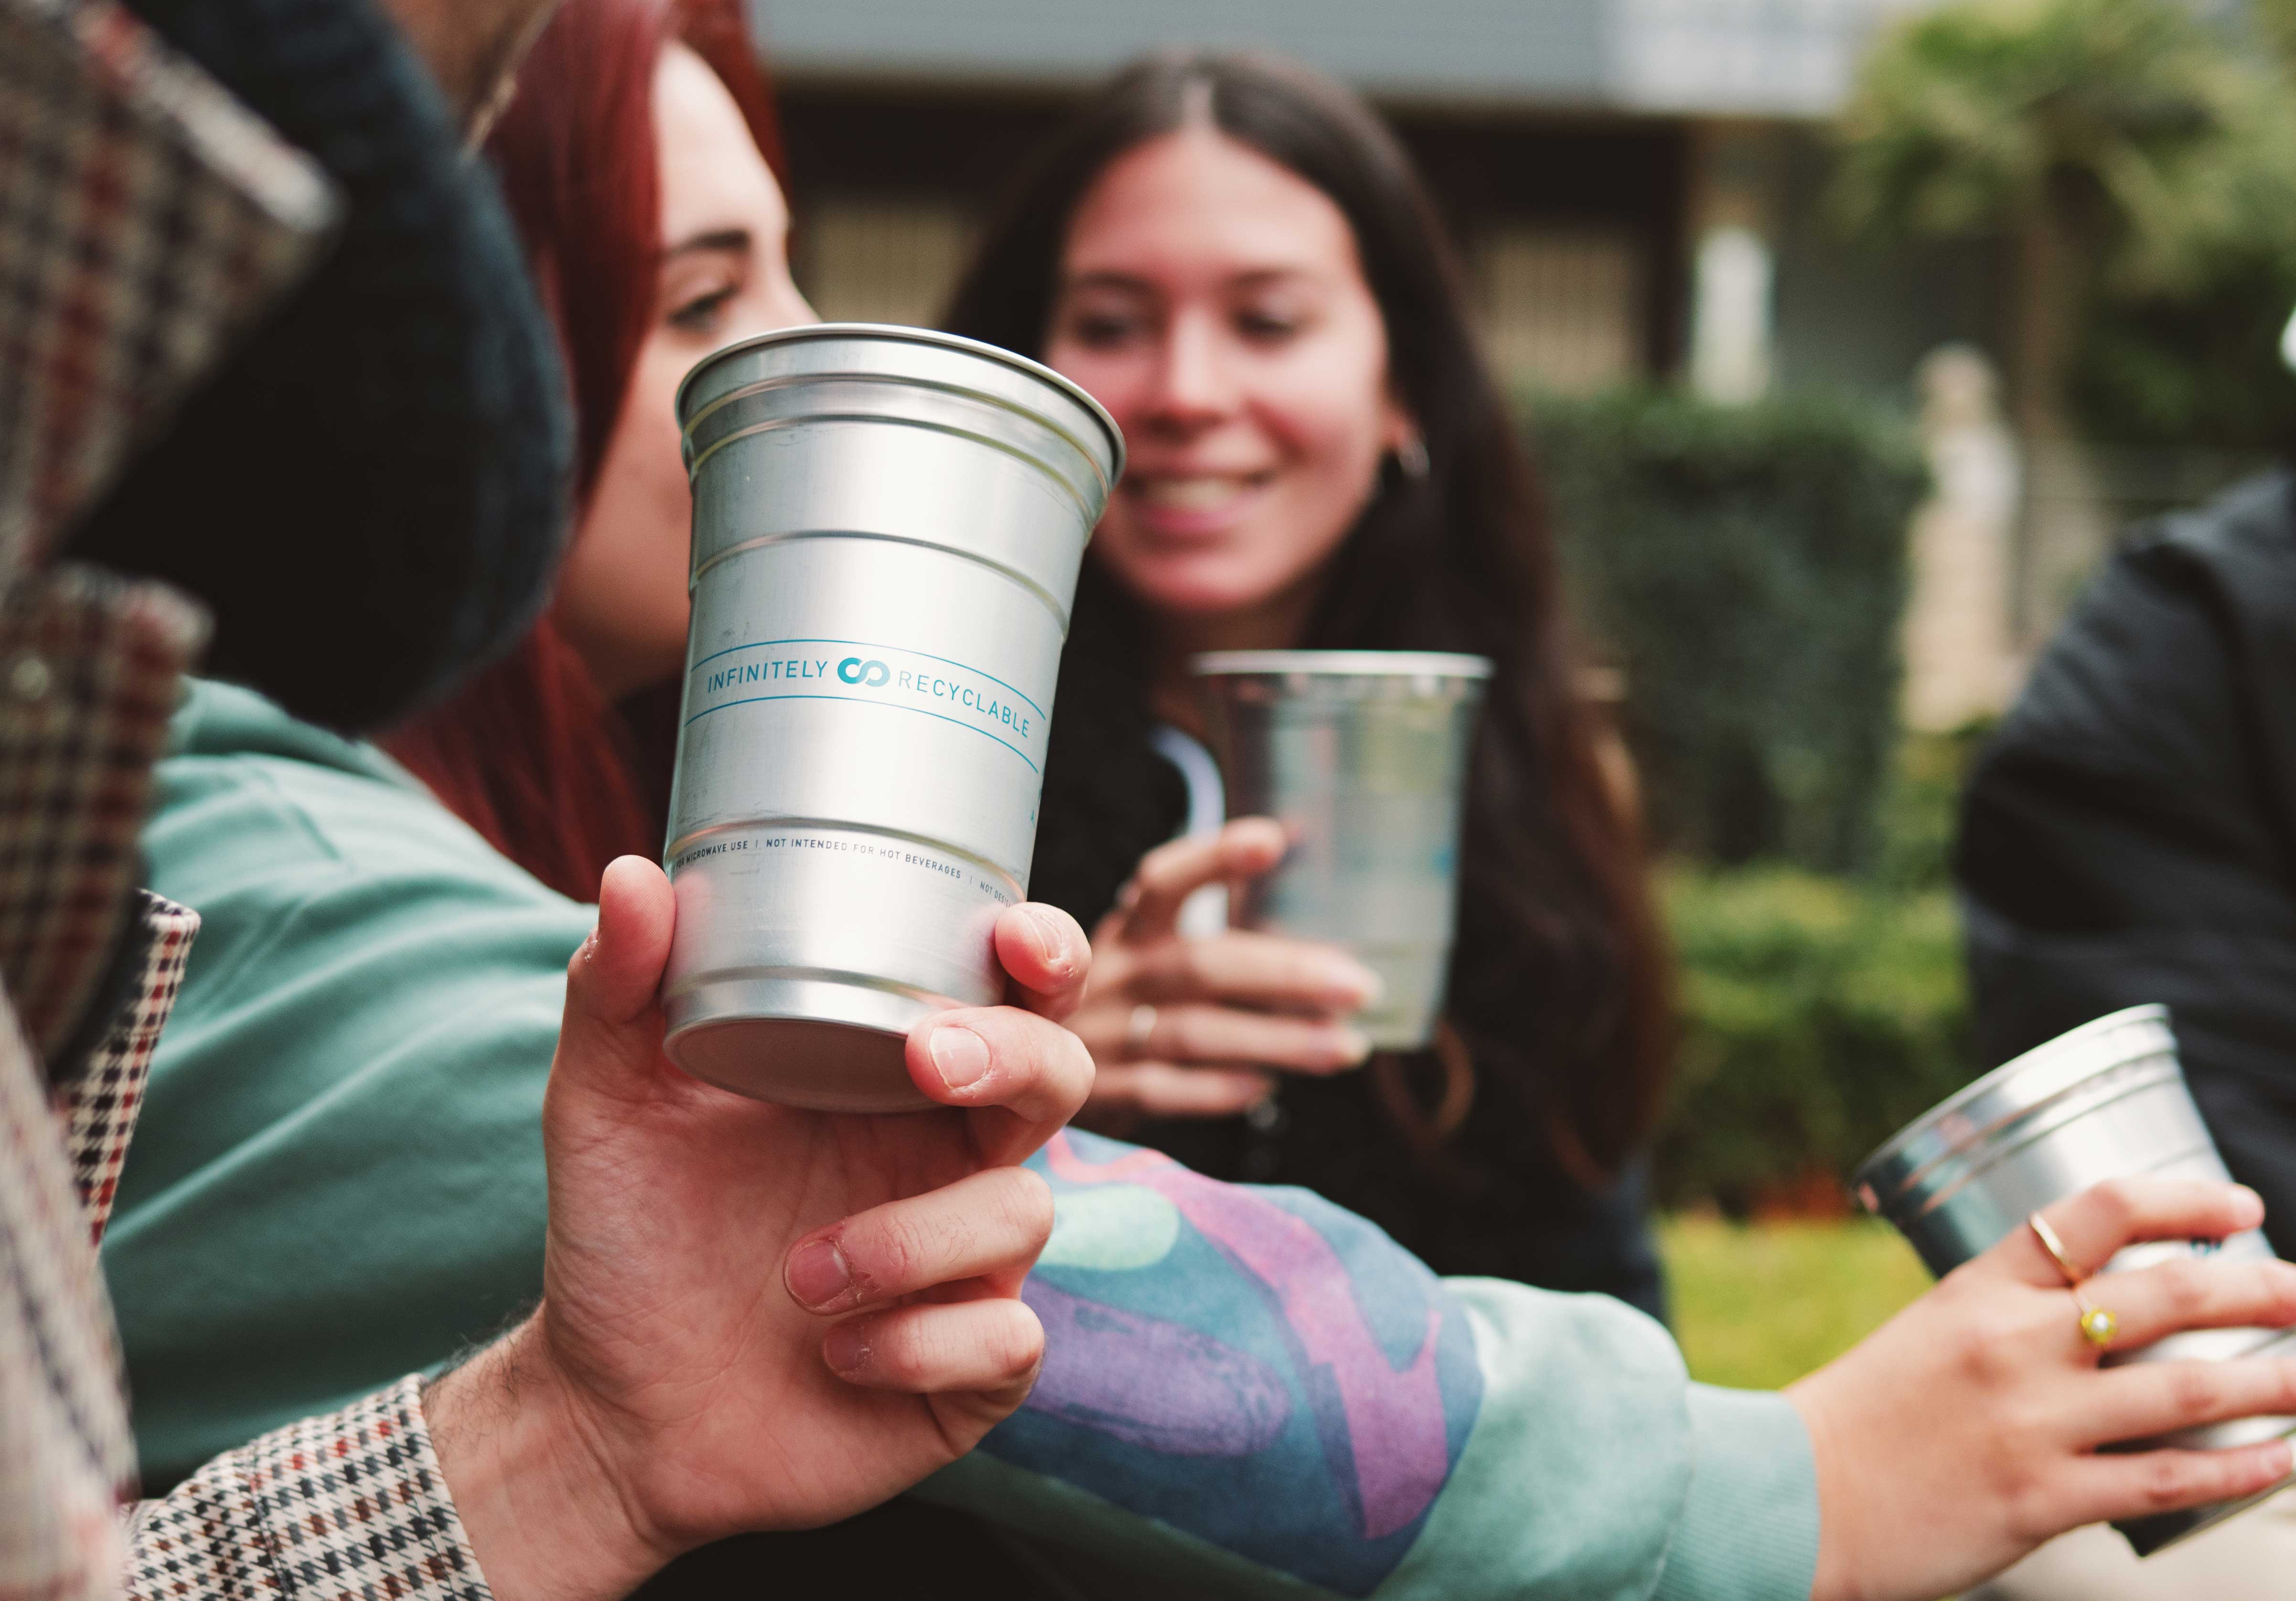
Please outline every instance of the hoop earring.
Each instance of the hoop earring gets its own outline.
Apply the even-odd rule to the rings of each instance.
[[[1415,432],[1395,448],[1394,453],[1398,468],[1406,479],[1422,481],[1428,477],[1431,468],[1429,454],[1423,436]]]

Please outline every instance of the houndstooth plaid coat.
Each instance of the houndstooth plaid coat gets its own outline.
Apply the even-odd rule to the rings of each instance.
[[[45,562],[53,534],[104,485],[239,330],[298,278],[324,242],[337,204],[324,176],[109,0],[0,0],[0,1601],[89,1601],[99,1597],[487,1599],[488,1594],[443,1482],[413,1377],[339,1413],[296,1424],[218,1458],[164,1499],[132,1505],[134,1463],[115,1339],[95,1254],[151,1060],[199,923],[195,914],[137,890],[135,841],[170,710],[206,634],[200,608],[168,589]]]

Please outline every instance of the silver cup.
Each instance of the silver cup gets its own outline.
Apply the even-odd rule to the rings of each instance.
[[[2185,1081],[2164,1006],[2133,1007],[2095,1020],[2010,1062],[1955,1095],[1891,1138],[1858,1170],[1853,1182],[1862,1204],[1895,1225],[1939,1277],[2021,1227],[2030,1213],[2108,1178],[2142,1175],[2232,1181]],[[2235,1328],[2179,1333],[2140,1351],[2107,1356],[2108,1363],[2227,1359],[2257,1354],[2292,1337],[2278,1329]],[[2269,1260],[2275,1254],[2260,1230],[2251,1229],[2222,1241],[2144,1242],[2120,1251],[2099,1272],[2109,1275],[2185,1256]],[[2238,1511],[2259,1497],[2116,1524],[2142,1556]],[[2257,1442],[2296,1431],[2296,1417],[2263,1416],[2189,1429],[2148,1443],[2212,1449]]]
[[[1347,949],[1382,979],[1382,996],[1357,1020],[1377,1049],[1417,1049],[1433,1041],[1454,934],[1459,839],[1466,768],[1489,661],[1479,656],[1422,653],[1269,651],[1203,653],[1190,663],[1205,694],[1212,742],[1223,768],[1229,817],[1271,816],[1286,825],[1292,845],[1278,867],[1244,888],[1234,920],[1238,925],[1336,944]]]
[[[954,1005],[993,1005],[1004,993],[990,930],[1000,909],[1025,897],[1054,686],[1081,554],[1123,462],[1119,431],[1085,392],[1038,365],[976,341],[911,328],[823,324],[730,345],[695,366],[676,397],[693,505],[688,667],[665,861],[676,891],[677,925],[663,990],[670,1057],[695,1076],[760,1098],[828,1111],[892,1111],[927,1104],[905,1071],[903,1036],[922,1016]]]

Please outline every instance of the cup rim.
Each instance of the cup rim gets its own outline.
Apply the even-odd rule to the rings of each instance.
[[[1197,677],[1302,674],[1333,677],[1441,677],[1482,680],[1491,677],[1495,666],[1489,658],[1468,653],[1349,650],[1247,650],[1205,653],[1189,658],[1189,670]]]
[[[1938,1162],[1985,1142],[2005,1125],[2020,1121],[2092,1079],[2166,1048],[2173,1054],[2175,1040],[2168,1006],[2149,1002],[2103,1014],[2030,1049],[1979,1078],[1902,1128],[1857,1166],[1851,1181],[1854,1190],[1872,1192],[1882,1209],[1905,1192],[1909,1184]],[[2118,1050],[2098,1048],[2103,1041],[2122,1032],[2129,1035]],[[1929,1146],[1916,1154],[1915,1148],[1926,1141]]]
[[[1111,449],[1111,470],[1107,480],[1111,494],[1122,475],[1128,454],[1122,431],[1107,409],[1078,384],[1042,363],[984,341],[919,326],[858,322],[825,322],[795,324],[734,341],[701,357],[680,381],[672,406],[683,431],[690,425],[686,415],[686,394],[699,378],[723,360],[766,346],[844,339],[922,345],[979,357],[1013,369],[1045,383],[1083,406],[1105,434]]]

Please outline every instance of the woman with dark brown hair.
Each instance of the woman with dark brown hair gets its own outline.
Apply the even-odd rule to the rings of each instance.
[[[1160,55],[1127,71],[1044,153],[980,245],[946,320],[948,328],[1046,359],[1105,403],[1127,431],[1129,467],[1090,549],[1062,667],[1030,892],[1098,925],[1088,1000],[1072,1022],[1100,1063],[1089,1121],[1165,1149],[1214,1177],[1305,1184],[1376,1221],[1439,1269],[1613,1293],[1657,1311],[1660,1281],[1641,1219],[1640,1152],[1660,1104],[1669,1042],[1666,965],[1634,821],[1603,778],[1590,712],[1572,690],[1575,661],[1539,489],[1471,333],[1458,272],[1428,198],[1393,134],[1349,92],[1300,68],[1259,57]],[[1293,647],[1475,652],[1496,663],[1472,763],[1445,1048],[1348,1074],[1367,1048],[1346,1022],[1370,978],[1337,952],[1244,932],[1183,933],[1175,908],[1195,888],[1267,866],[1282,844],[1259,825],[1163,843],[1217,804],[1200,723],[1185,663],[1198,650]]]

